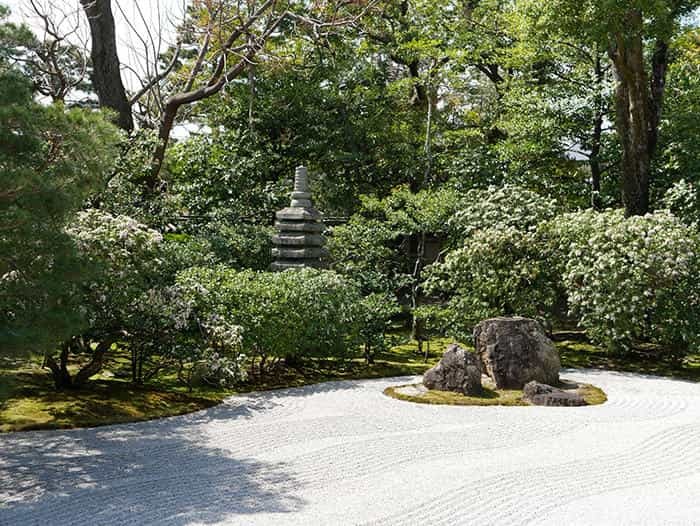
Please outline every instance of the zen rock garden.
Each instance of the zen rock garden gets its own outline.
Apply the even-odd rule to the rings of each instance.
[[[521,317],[499,317],[481,321],[473,330],[475,351],[467,350],[455,343],[449,346],[438,364],[424,374],[422,386],[407,386],[398,390],[398,394],[411,395],[419,398],[429,391],[442,391],[458,393],[468,397],[484,397],[485,388],[491,391],[522,391],[522,404],[553,406],[580,406],[589,405],[583,393],[592,386],[563,382],[559,377],[561,367],[558,351],[537,320]]]

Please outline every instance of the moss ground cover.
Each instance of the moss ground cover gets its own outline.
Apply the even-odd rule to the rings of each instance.
[[[451,340],[440,338],[431,341],[431,356],[427,363],[418,355],[416,342],[405,342],[395,345],[388,351],[378,354],[374,365],[366,365],[361,358],[346,361],[313,359],[305,360],[299,368],[286,368],[262,378],[255,376],[235,390],[199,386],[190,391],[179,383],[173,371],[165,371],[146,386],[135,386],[128,382],[129,362],[125,353],[116,353],[109,359],[103,372],[82,389],[56,391],[47,371],[41,368],[41,357],[35,356],[25,360],[7,359],[0,361],[0,432],[40,429],[54,429],[84,427],[145,420],[181,414],[213,406],[229,395],[250,391],[299,386],[327,381],[412,375],[422,374],[425,370],[435,364]]]
[[[430,344],[430,356],[427,364],[417,352],[417,343],[396,335],[397,342],[387,351],[377,355],[375,364],[367,366],[361,358],[346,361],[313,359],[305,360],[299,368],[286,368],[262,378],[254,377],[234,391],[207,386],[198,386],[191,391],[179,384],[173,371],[164,371],[146,386],[134,386],[128,382],[129,361],[125,353],[116,353],[110,357],[102,374],[80,390],[56,391],[46,370],[41,369],[41,357],[35,356],[25,360],[7,359],[0,360],[0,432],[36,429],[49,429],[83,427],[152,419],[186,413],[212,406],[232,394],[250,391],[299,386],[327,381],[414,375],[419,375],[437,362],[451,339],[434,337]],[[586,342],[579,332],[555,333],[563,367],[597,368],[674,377],[700,381],[700,355],[690,355],[681,363],[665,358],[662,352],[652,349],[625,356],[616,356]],[[521,405],[520,393],[487,391],[487,395],[478,400],[478,405]],[[431,394],[426,403],[448,403],[455,398],[452,393]],[[460,400],[454,403],[466,403],[470,401]],[[592,391],[593,398],[601,395]]]

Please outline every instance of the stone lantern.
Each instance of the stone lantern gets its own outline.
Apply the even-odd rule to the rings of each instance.
[[[327,253],[324,247],[325,239],[322,234],[325,228],[322,219],[322,214],[313,207],[308,181],[308,175],[306,167],[300,166],[295,169],[294,190],[291,194],[291,201],[290,206],[277,212],[275,226],[277,234],[271,239],[274,246],[272,253],[274,260],[271,266],[272,271],[280,271],[291,268],[313,267],[318,268],[324,266],[324,259]]]

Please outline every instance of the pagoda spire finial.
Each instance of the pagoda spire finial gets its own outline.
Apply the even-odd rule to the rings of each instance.
[[[308,179],[308,172],[306,166],[301,165],[296,168],[294,183],[294,192],[309,192]]]

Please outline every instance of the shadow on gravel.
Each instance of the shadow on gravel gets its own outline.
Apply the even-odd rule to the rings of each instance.
[[[305,505],[296,495],[301,486],[289,467],[281,463],[267,463],[248,458],[237,458],[233,452],[207,445],[208,438],[191,422],[182,422],[178,425],[164,425],[165,421],[60,432],[35,432],[11,434],[0,437],[0,525],[58,525],[164,524],[178,526],[193,523],[213,523],[257,513],[283,513],[298,510]],[[239,413],[233,411],[228,416],[234,420]],[[245,523],[245,517],[237,518]]]
[[[301,387],[251,393],[231,398],[217,406],[190,414],[145,422],[85,429],[12,433],[0,435],[0,525],[68,525],[157,524],[181,526],[193,523],[211,523],[237,519],[245,524],[245,515],[264,513],[284,513],[300,510],[306,503],[297,496],[303,485],[291,468],[283,463],[268,463],[249,458],[238,458],[236,441],[226,442],[226,429],[218,425],[249,419],[290,403],[288,399],[356,389],[362,383],[347,381],[336,381]],[[226,449],[214,447],[213,440],[224,441]],[[255,441],[254,435],[237,438],[247,442]]]

